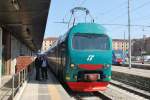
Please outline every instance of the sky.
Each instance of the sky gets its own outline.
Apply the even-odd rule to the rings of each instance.
[[[75,7],[83,7],[87,8],[90,12],[91,16],[94,18],[95,22],[95,23],[102,24],[107,30],[107,34],[114,39],[124,39],[124,33],[127,40],[128,36],[128,27],[123,25],[128,25],[128,0],[51,0],[51,4],[49,9],[49,13],[48,17],[47,22],[45,33],[45,38],[48,37],[57,37],[64,34],[68,29],[68,25],[67,24],[57,23],[58,22],[62,22],[63,19],[68,22],[71,16],[70,10]],[[131,38],[142,38],[144,34],[145,35],[148,37],[150,37],[150,10],[149,12],[150,6],[150,0],[130,0],[130,13],[131,25],[141,25],[139,26],[131,26]],[[85,15],[83,12],[79,12],[75,14],[76,20],[77,20],[76,23],[80,22],[84,22],[84,19]],[[91,21],[90,17],[88,17],[87,19],[87,23]],[[109,25],[111,24],[120,24],[118,25]]]

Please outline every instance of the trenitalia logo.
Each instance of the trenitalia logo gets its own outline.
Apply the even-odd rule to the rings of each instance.
[[[87,61],[92,61],[95,55],[90,55],[87,57]]]

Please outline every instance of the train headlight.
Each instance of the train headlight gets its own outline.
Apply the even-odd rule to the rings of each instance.
[[[70,66],[71,68],[75,68],[73,67],[76,65],[72,64]]]
[[[77,80],[77,75],[76,76],[75,74],[74,79]]]
[[[70,75],[68,74],[66,74],[66,77],[65,77],[67,81],[70,80]]]
[[[112,65],[107,64],[106,65],[105,63],[104,68],[108,68]]]
[[[66,80],[70,80],[70,77],[68,76],[66,76]]]

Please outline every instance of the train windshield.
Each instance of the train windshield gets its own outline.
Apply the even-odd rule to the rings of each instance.
[[[73,37],[72,43],[72,47],[77,50],[109,50],[110,48],[109,37],[107,35],[101,34],[75,34]]]

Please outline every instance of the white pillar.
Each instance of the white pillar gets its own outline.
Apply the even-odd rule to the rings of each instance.
[[[2,44],[2,28],[0,26],[0,85],[1,87],[1,82],[2,70],[2,47],[3,49]]]
[[[18,50],[17,45],[18,47],[17,42],[18,42],[15,37],[11,35],[11,75],[14,75],[15,73],[16,59],[16,58],[18,55],[17,48]]]

